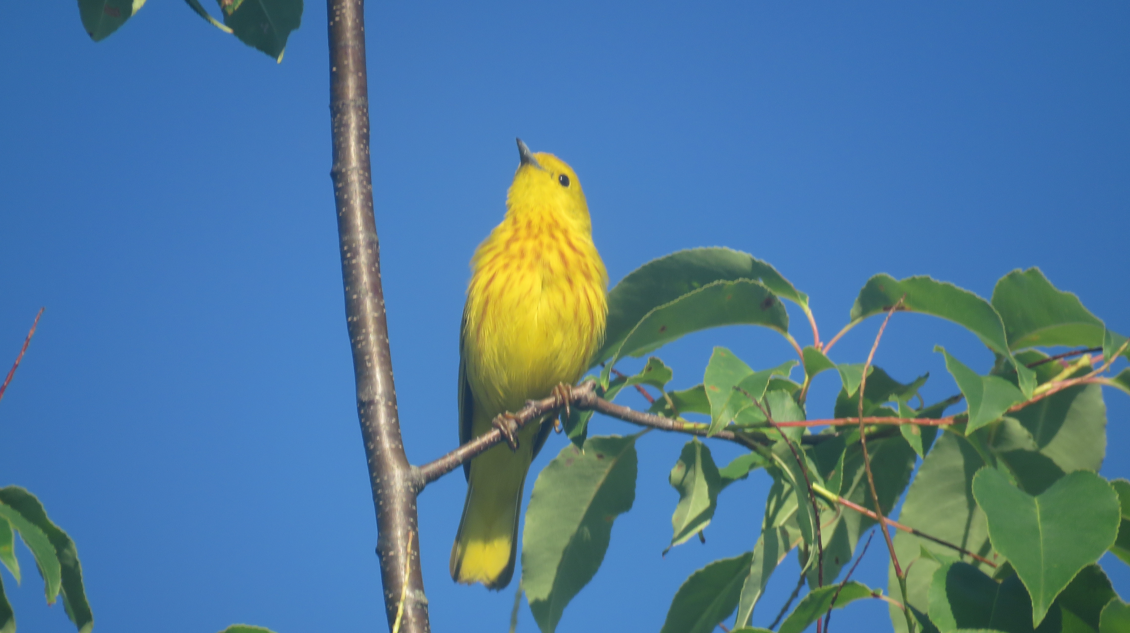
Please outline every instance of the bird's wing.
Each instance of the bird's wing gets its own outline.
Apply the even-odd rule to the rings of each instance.
[[[466,317],[465,312],[460,329],[460,360],[458,382],[459,428],[459,441],[461,446],[471,440],[473,432],[472,427],[474,402],[472,392],[466,374],[466,361],[464,351]],[[468,459],[463,465],[465,476],[469,479],[471,463]]]

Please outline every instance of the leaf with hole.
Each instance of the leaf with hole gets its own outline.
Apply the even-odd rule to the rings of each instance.
[[[1031,595],[1033,620],[1037,627],[1047,613],[1056,597],[1083,567],[1096,561],[1115,542],[1120,516],[1118,495],[1106,480],[1090,471],[1077,471],[1066,475],[1040,495],[1034,497],[1016,488],[998,471],[986,467],[976,475],[973,488],[978,505],[987,517],[990,539],[994,548],[1006,557]]]
[[[736,557],[717,560],[694,572],[677,590],[660,633],[710,633],[734,611],[752,559],[752,551]]]
[[[567,445],[540,473],[535,483],[525,521],[522,550],[522,585],[536,621],[544,633],[553,632],[567,604],[595,575],[607,550],[614,519],[631,508],[634,501],[637,466],[635,444],[638,434],[629,437],[609,436],[588,438],[582,451],[572,444]]]

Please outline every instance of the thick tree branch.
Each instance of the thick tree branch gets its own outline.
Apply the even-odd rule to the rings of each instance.
[[[381,568],[386,613],[389,627],[408,633],[427,633],[430,629],[418,552],[411,545],[417,533],[416,485],[401,442],[379,263],[379,246],[373,213],[364,29],[363,0],[327,0],[330,55],[330,102],[333,148],[332,178],[337,212],[347,322],[355,374],[358,414],[366,453],[378,529],[377,550]]]

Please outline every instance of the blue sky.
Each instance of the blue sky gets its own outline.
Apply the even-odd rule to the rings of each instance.
[[[768,260],[809,296],[826,337],[840,328],[860,287],[873,273],[928,274],[989,297],[996,279],[1014,268],[1037,266],[1119,332],[1130,333],[1130,303],[1122,270],[1130,193],[1130,6],[1114,3],[876,3],[845,5],[745,2],[689,9],[676,4],[372,3],[367,10],[375,202],[400,411],[409,459],[420,464],[456,446],[457,329],[472,251],[503,214],[505,193],[517,163],[514,136],[569,161],[584,182],[597,242],[614,282],[652,257],[693,246],[727,245]],[[34,342],[0,408],[0,483],[29,487],[77,542],[98,631],[210,633],[234,622],[258,623],[282,632],[383,630],[374,518],[355,413],[331,188],[325,11],[311,2],[281,65],[207,25],[180,2],[152,2],[112,37],[96,45],[86,37],[74,3],[36,3],[0,39],[0,284],[0,364],[13,358],[37,309],[47,308]],[[565,613],[559,631],[658,630],[678,584],[705,562],[749,550],[756,536],[768,479],[762,473],[724,492],[705,545],[690,542],[662,557],[677,496],[665,481],[684,439],[653,433],[641,440],[636,507],[617,521],[605,565]],[[434,630],[505,630],[514,594],[452,585],[446,565],[465,491],[463,478],[450,475],[420,497],[422,556]],[[992,357],[973,337],[951,324],[900,314],[889,327],[876,362],[904,380],[931,371],[926,394],[940,399],[955,392],[935,343],[982,371]],[[790,347],[770,332],[734,329],[698,334],[660,351],[680,388],[698,383],[713,345],[727,345],[756,368],[790,359]],[[22,631],[74,631],[60,605],[46,608],[33,562],[25,554],[23,586],[2,573]],[[1106,393],[1110,426],[1105,477],[1130,477],[1130,399]],[[838,632],[889,627],[884,604],[855,603],[832,620]],[[860,326],[832,352],[836,361],[862,362],[878,324]],[[793,586],[796,566],[780,573],[753,622],[766,625]],[[857,574],[865,583],[886,586],[886,556],[878,539]],[[837,381],[827,374],[815,383],[810,415],[829,414]],[[1107,564],[1121,596],[1130,598],[1130,570],[1116,561]],[[535,468],[556,454],[565,440],[552,437]],[[623,433],[627,426],[604,419],[595,432]],[[527,610],[518,630],[537,630]]]

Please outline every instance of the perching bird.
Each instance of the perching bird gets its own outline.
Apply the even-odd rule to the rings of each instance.
[[[533,154],[519,138],[520,163],[508,193],[506,217],[479,246],[471,261],[472,272],[461,326],[459,384],[460,443],[490,431],[497,415],[520,410],[528,399],[546,398],[561,384],[573,385],[587,368],[590,357],[602,342],[607,312],[607,273],[591,237],[591,223],[585,197],[573,169],[549,153]],[[491,589],[503,589],[511,580],[515,563],[517,532],[524,481],[532,459],[546,439],[550,424],[530,423],[516,435],[517,451],[501,442],[464,465],[469,487],[449,566],[454,581],[469,584],[479,582]]]

